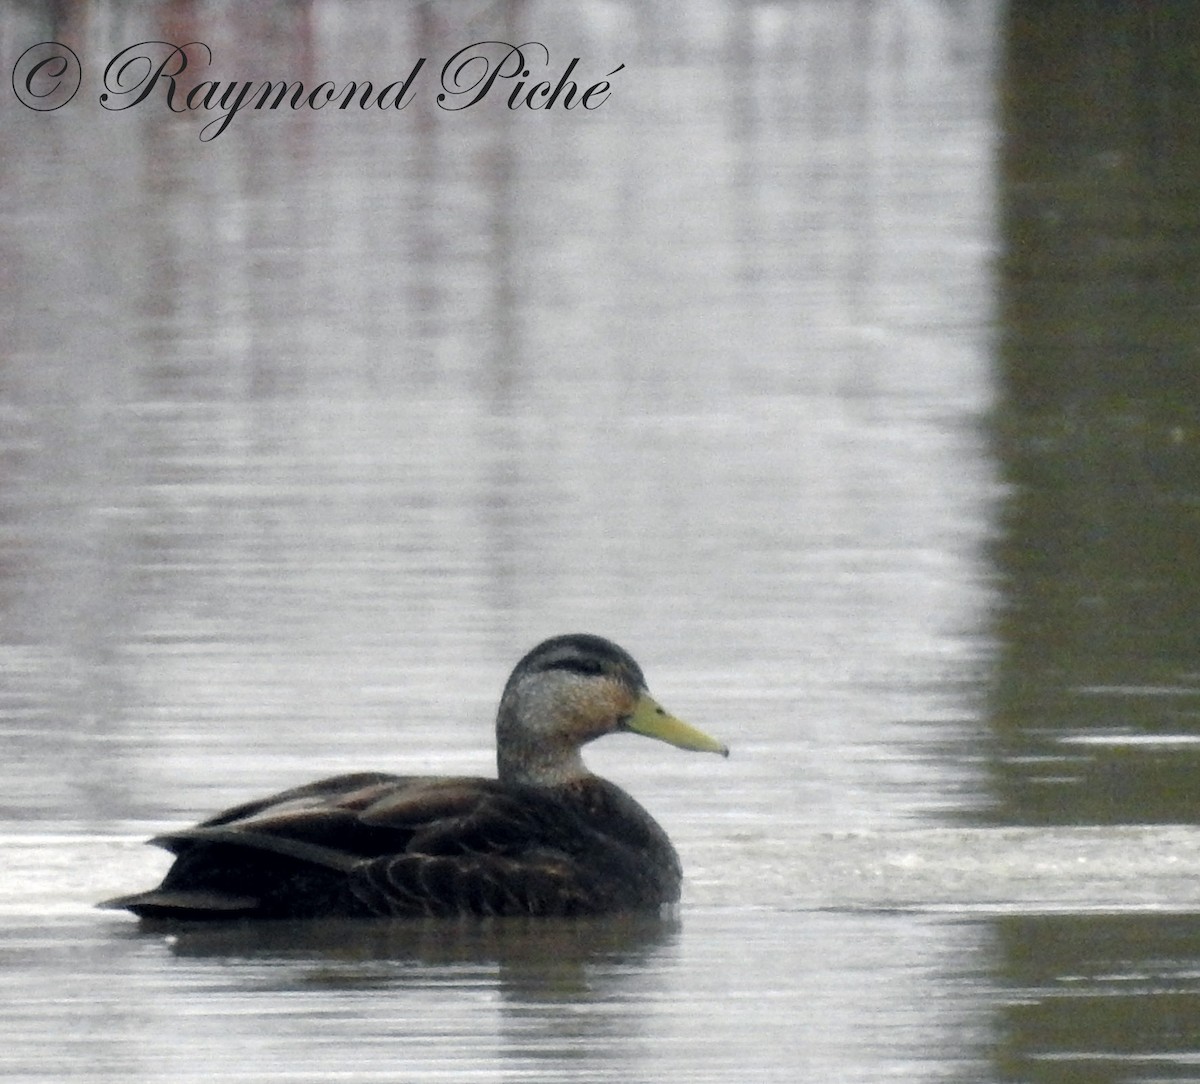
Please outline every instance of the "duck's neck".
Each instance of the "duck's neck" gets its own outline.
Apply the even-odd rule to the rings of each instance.
[[[577,748],[559,752],[543,749],[532,751],[500,748],[498,752],[498,776],[501,781],[543,787],[557,787],[569,785],[590,776]]]
[[[519,713],[514,704],[506,701],[501,704],[496,727],[498,776],[501,781],[543,787],[565,786],[589,777],[590,773],[583,762],[578,743],[554,725],[549,715],[538,710],[539,705],[525,704]]]

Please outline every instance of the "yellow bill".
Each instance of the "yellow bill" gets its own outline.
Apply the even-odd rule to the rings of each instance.
[[[727,757],[729,753],[728,747],[666,712],[648,693],[642,692],[633,713],[625,722],[625,728],[635,733],[662,741],[686,750],[718,753]]]

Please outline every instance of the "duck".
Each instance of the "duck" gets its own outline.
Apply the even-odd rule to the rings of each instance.
[[[173,862],[158,888],[104,901],[100,907],[130,911],[143,920],[206,920],[506,916],[580,916],[670,909],[680,901],[683,869],[667,833],[629,793],[587,770],[580,753],[585,744],[612,733],[630,732],[688,750],[730,755],[727,746],[668,713],[650,694],[641,667],[626,650],[599,635],[576,633],[545,639],[520,659],[504,686],[496,716],[497,777],[438,777],[359,772],[327,778],[229,808],[195,826],[162,834],[149,841],[174,855]]]

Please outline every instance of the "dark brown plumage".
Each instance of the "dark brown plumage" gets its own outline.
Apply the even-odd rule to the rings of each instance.
[[[105,902],[102,906],[127,909],[143,917],[191,919],[495,915],[577,915],[657,908],[680,898],[681,868],[674,849],[662,828],[624,790],[586,771],[578,752],[583,743],[623,728],[691,749],[728,754],[724,746],[666,714],[648,695],[640,668],[625,651],[601,637],[579,634],[548,639],[520,660],[504,689],[497,717],[498,779],[411,777],[364,772],[323,780],[227,810],[191,829],[166,834],[151,841],[171,851],[176,859],[159,888]]]

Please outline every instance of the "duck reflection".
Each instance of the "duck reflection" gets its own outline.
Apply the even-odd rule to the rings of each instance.
[[[320,986],[378,986],[419,977],[421,981],[450,982],[462,981],[493,982],[501,992],[527,1001],[588,992],[599,975],[631,975],[653,966],[653,960],[673,943],[680,929],[678,914],[630,913],[565,919],[543,918],[368,920],[339,919],[220,923],[145,922],[128,933],[132,937],[161,937],[173,955],[191,959],[220,959],[280,965],[293,983]]]

